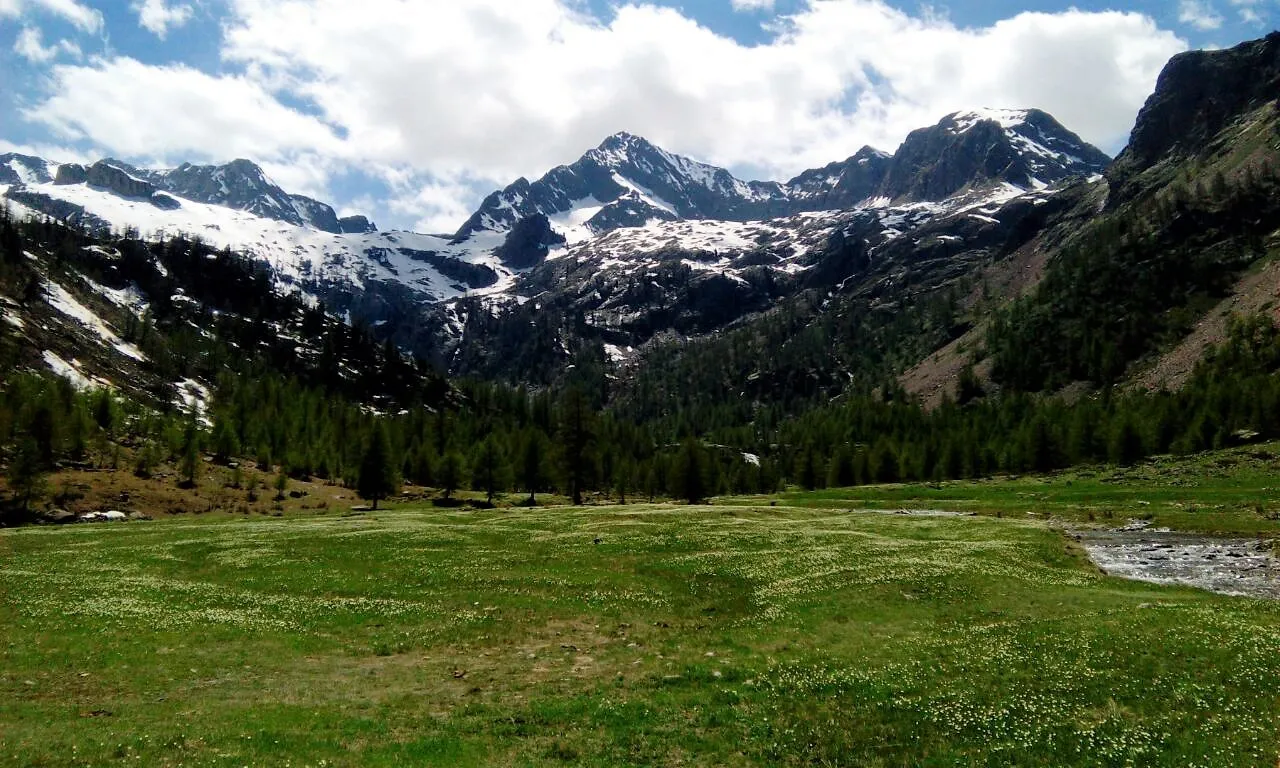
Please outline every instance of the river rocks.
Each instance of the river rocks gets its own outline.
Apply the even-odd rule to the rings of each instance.
[[[1079,532],[1080,541],[1095,564],[1109,575],[1159,584],[1176,584],[1197,587],[1223,594],[1280,600],[1280,562],[1272,555],[1270,543],[1255,539],[1203,536],[1161,530],[1131,529]]]

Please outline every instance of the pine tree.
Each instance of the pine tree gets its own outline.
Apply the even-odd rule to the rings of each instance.
[[[529,492],[528,502],[531,507],[536,505],[536,492],[546,483],[545,472],[545,442],[541,431],[532,428],[527,430],[521,447],[520,476],[520,485]]]
[[[586,397],[578,387],[570,387],[565,393],[561,403],[559,433],[562,473],[573,504],[579,507],[583,502],[583,494],[591,478],[592,459],[591,452],[595,441],[593,415]]]
[[[379,500],[384,499],[397,491],[399,485],[395,470],[396,463],[393,459],[389,438],[385,424],[380,420],[371,432],[360,464],[357,485],[357,493],[363,498],[372,502],[372,506],[376,511]]]
[[[803,489],[809,491],[817,489],[819,485],[819,478],[818,461],[812,445],[805,447],[800,457],[796,472],[800,484]]]
[[[39,448],[33,439],[27,438],[19,443],[9,465],[7,477],[10,489],[23,513],[29,513],[32,503],[44,495],[47,490],[46,469],[41,460]]]
[[[507,486],[508,465],[505,455],[491,434],[477,446],[471,465],[472,471],[473,489],[482,490],[486,493],[486,502],[492,505],[495,494]]]
[[[239,440],[233,427],[225,414],[220,414],[215,417],[215,422],[212,437],[212,446],[216,462],[225,465],[238,455],[240,450]]]
[[[614,468],[614,490],[618,498],[618,503],[623,505],[627,504],[627,493],[632,488],[634,470],[630,462],[622,461]]]
[[[458,489],[461,484],[465,469],[462,457],[456,450],[448,450],[442,458],[438,470],[438,482],[440,487],[444,492],[444,500],[449,500],[453,492]]]
[[[855,475],[852,455],[847,447],[841,446],[833,455],[829,462],[827,477],[827,487],[842,488],[849,487],[855,485]]]
[[[1109,456],[1112,463],[1123,466],[1133,465],[1143,457],[1143,448],[1140,434],[1130,419],[1122,418],[1113,433],[1109,447]]]
[[[200,461],[199,448],[198,411],[194,409],[185,426],[182,436],[180,452],[180,462],[181,485],[185,488],[195,488],[198,483],[198,472]]]
[[[687,438],[682,445],[673,470],[675,475],[674,482],[676,493],[690,504],[702,503],[707,494],[703,448],[694,438]]]
[[[286,493],[288,488],[289,477],[283,466],[282,466],[274,481],[274,485],[276,492],[275,501],[284,501],[286,497]]]

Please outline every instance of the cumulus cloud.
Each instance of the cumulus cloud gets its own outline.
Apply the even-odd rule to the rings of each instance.
[[[115,154],[137,158],[186,159],[247,157],[268,160],[306,151],[341,157],[342,146],[328,127],[316,119],[283,105],[250,79],[234,76],[215,77],[184,66],[151,67],[130,58],[118,58],[85,65],[56,65],[50,74],[58,89],[49,99],[25,112],[26,119],[47,125],[61,140],[87,140]]]
[[[73,0],[0,0],[0,18],[16,18],[34,11],[42,11],[60,17],[85,32],[99,32],[103,26],[103,17],[100,11]]]
[[[134,2],[131,7],[138,14],[140,26],[151,32],[161,39],[166,37],[170,28],[177,28],[186,24],[194,16],[194,10],[191,5],[182,3],[170,6],[166,4],[165,0],[143,0],[139,2]]]
[[[1223,18],[1210,3],[1203,0],[1181,0],[1179,7],[1179,19],[1182,23],[1190,25],[1202,31],[1218,30],[1223,24]]]
[[[122,58],[80,67],[54,67],[52,96],[27,113],[69,137],[87,137],[118,152],[253,158],[284,165],[295,157],[326,157],[334,168],[360,167],[385,179],[401,220],[461,223],[479,191],[571,161],[614,131],[639,133],[672,150],[733,168],[753,168],[778,178],[848,156],[866,143],[892,151],[908,132],[965,107],[1041,107],[1096,144],[1113,149],[1122,142],[1165,61],[1187,44],[1143,14],[1119,12],[1024,13],[984,28],[961,27],[932,14],[909,14],[878,0],[810,0],[796,12],[772,21],[772,41],[748,47],[703,26],[674,9],[638,4],[620,5],[607,21],[591,16],[572,0],[361,0],[230,0],[230,16],[224,20],[223,61],[242,74],[215,77],[182,67],[152,67]]]
[[[82,53],[78,45],[68,40],[62,40],[53,45],[47,46],[43,44],[42,34],[38,28],[27,26],[21,30],[12,49],[18,54],[32,63],[41,64],[49,63],[60,55],[65,53],[77,59],[81,57]]]

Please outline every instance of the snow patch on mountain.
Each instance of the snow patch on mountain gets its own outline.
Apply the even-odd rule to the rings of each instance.
[[[55,374],[69,381],[75,389],[82,391],[98,388],[113,388],[111,382],[97,377],[91,378],[81,371],[77,360],[67,361],[50,350],[43,350],[42,357],[47,367]]]
[[[137,347],[120,339],[100,317],[82,304],[64,288],[56,283],[46,280],[44,287],[46,300],[50,306],[93,332],[119,353],[137,361],[145,361],[146,357]]]
[[[951,129],[955,134],[964,133],[970,130],[980,122],[992,120],[1000,124],[1006,130],[1025,124],[1029,114],[1029,110],[982,108],[954,113],[947,117],[955,123]]]
[[[400,282],[438,301],[460,296],[504,292],[514,284],[514,275],[491,252],[504,241],[501,233],[482,233],[460,244],[438,236],[396,231],[338,235],[307,226],[298,226],[235,209],[178,198],[176,207],[162,208],[140,199],[123,197],[85,184],[47,184],[26,185],[23,189],[76,205],[118,228],[133,227],[146,238],[182,233],[200,239],[216,247],[240,251],[269,263],[283,283],[296,287],[328,283],[360,288],[372,281]],[[497,279],[493,284],[476,288],[448,275],[425,259],[481,266],[492,270]]]

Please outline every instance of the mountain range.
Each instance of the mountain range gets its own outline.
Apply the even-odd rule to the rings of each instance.
[[[249,160],[157,170],[139,168],[110,158],[85,166],[14,154],[0,155],[0,195],[17,215],[48,216],[93,233],[182,234],[252,257],[267,267],[276,287],[363,327],[447,372],[541,385],[556,380],[582,349],[597,349],[614,363],[629,363],[686,340],[709,344],[740,331],[763,338],[779,317],[798,317],[803,330],[856,321],[846,332],[882,345],[892,324],[917,323],[909,348],[881,349],[875,357],[924,393],[952,388],[960,367],[973,364],[986,376],[992,363],[971,351],[982,347],[992,307],[1028,296],[1096,230],[1112,226],[1127,229],[1179,186],[1215,170],[1231,178],[1261,172],[1274,147],[1254,135],[1275,124],[1277,37],[1273,36],[1228,51],[1196,52],[1172,60],[1136,124],[1131,143],[1115,162],[1040,109],[977,109],[955,113],[910,134],[893,154],[865,146],[847,158],[782,181],[741,181],[728,171],[664,150],[638,135],[616,133],[575,161],[492,193],[452,236],[378,230],[366,216],[338,217],[330,205],[282,190]],[[834,392],[858,376],[866,344],[841,338],[832,354],[800,364],[819,391]],[[732,371],[746,381],[770,382],[759,364]],[[927,302],[946,304],[948,317],[929,320],[921,319]],[[920,368],[929,354],[947,362],[932,374]],[[1259,236],[1232,230],[1226,240]]]
[[[329,205],[281,190],[251,161],[147,171],[110,158],[87,167],[14,154],[0,156],[0,193],[12,205],[98,231],[181,232],[261,258],[272,266],[283,289],[302,291],[365,323],[377,326],[419,354],[441,362],[455,355],[469,314],[455,305],[463,297],[486,296],[494,306],[524,301],[546,293],[581,293],[587,284],[606,275],[623,279],[670,261],[673,251],[687,252],[701,277],[714,279],[706,298],[728,300],[764,273],[770,281],[801,285],[815,255],[837,231],[855,224],[871,238],[891,238],[938,215],[977,210],[1024,195],[1037,196],[1069,179],[1100,175],[1109,159],[1042,111],[982,110],[949,115],[935,126],[913,132],[894,156],[866,147],[846,160],[803,173],[786,183],[741,181],[726,171],[664,150],[627,132],[611,136],[572,164],[555,168],[536,181],[519,180],[489,196],[453,237],[379,231],[363,216],[339,219]],[[696,330],[710,330],[725,310],[711,305],[688,309],[711,318],[695,321]],[[656,322],[641,336],[621,338],[622,346],[637,346],[655,331],[685,327]],[[683,292],[680,274],[652,281],[666,294]],[[644,308],[616,302],[588,309],[644,314]],[[755,296],[742,306],[762,310],[772,296]]]

